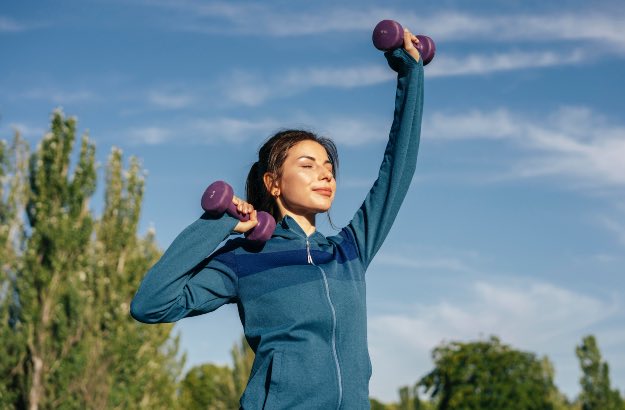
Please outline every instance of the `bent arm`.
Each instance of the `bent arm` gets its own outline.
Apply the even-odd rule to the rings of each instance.
[[[345,229],[350,232],[356,244],[362,264],[366,269],[388,234],[407,192],[415,170],[419,145],[423,102],[423,66],[421,58],[418,62],[401,48],[385,54],[391,68],[398,72],[394,117],[383,159],[378,176],[360,208]]]
[[[220,257],[207,257],[224,240],[228,237],[238,222],[235,218],[225,214],[216,218],[205,214],[183,230],[176,238],[158,261],[145,275],[131,303],[130,312],[133,318],[144,323],[174,322],[187,316],[193,316],[213,310],[236,297],[236,285],[237,277],[228,258]]]

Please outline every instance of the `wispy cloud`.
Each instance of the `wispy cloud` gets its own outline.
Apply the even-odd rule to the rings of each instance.
[[[600,215],[602,216],[597,217],[597,220],[600,226],[601,226],[616,236],[616,237],[622,245],[625,245],[625,223],[621,220],[614,219],[605,215]]]
[[[371,64],[340,68],[336,67],[313,67],[292,69],[278,74],[262,74],[249,71],[237,70],[227,78],[222,89],[225,98],[232,102],[252,106],[257,106],[269,100],[290,97],[314,88],[324,88],[345,89],[369,86],[394,81],[397,75],[384,64]],[[554,52],[548,51],[523,52],[519,51],[503,52],[491,54],[469,54],[464,56],[444,55],[437,58],[436,63],[428,66],[426,76],[429,78],[442,77],[482,75],[499,72],[575,64],[584,61],[585,53],[580,49]]]
[[[491,54],[471,54],[464,56],[444,55],[436,58],[436,64],[427,67],[427,77],[443,77],[467,75],[482,75],[497,72],[534,68],[552,67],[580,63],[588,57],[581,48],[567,51],[544,51],[540,52],[524,51],[515,51]]]
[[[19,132],[21,136],[28,138],[41,137],[48,131],[38,126],[34,126],[23,123],[11,123],[10,128],[16,132]]]
[[[250,2],[235,4],[222,2],[200,3],[194,3],[183,1],[162,0],[146,2],[150,5],[165,8],[172,12],[176,12],[185,23],[172,26],[175,30],[189,30],[199,32],[238,35],[288,36],[299,35],[311,35],[332,32],[348,32],[373,27],[380,15],[389,15],[390,10],[381,8],[360,9],[314,9],[294,11],[282,7],[279,11],[274,7]]]
[[[473,42],[477,40],[493,42],[527,41],[532,43],[549,42],[560,40],[569,41],[581,40],[586,41],[592,41],[606,49],[615,46],[619,47],[616,51],[622,53],[625,49],[625,12],[607,14],[593,10],[566,11],[559,13],[538,14],[516,13],[512,15],[490,15],[486,16],[460,12],[447,12],[432,16],[423,17],[415,15],[409,15],[404,19],[410,26],[422,28],[425,33],[440,41],[458,41]]]
[[[497,283],[478,281],[465,284],[464,296],[444,298],[432,304],[417,304],[407,308],[405,313],[383,314],[369,317],[369,332],[370,348],[375,369],[372,381],[372,395],[381,397],[399,384],[413,384],[432,367],[429,358],[431,350],[443,340],[466,341],[494,334],[500,336],[503,342],[518,348],[548,355],[555,363],[557,369],[574,365],[575,359],[573,352],[574,346],[590,327],[620,313],[618,300],[606,301],[548,283],[517,279],[512,283]],[[562,377],[558,379],[567,393],[571,393],[576,383],[576,377]],[[559,354],[564,350],[571,352],[567,355]],[[395,397],[383,397],[388,400]],[[392,379],[386,376],[392,374]]]
[[[23,23],[21,23],[11,18],[3,16],[0,16],[0,32],[19,32],[27,30],[29,26]]]
[[[137,144],[154,145],[159,145],[167,142],[175,135],[172,129],[162,128],[151,126],[149,127],[141,127],[133,128],[122,133],[128,137],[130,141]]]
[[[297,35],[314,35],[337,32],[371,31],[382,15],[397,20],[419,32],[426,33],[438,41],[454,41],[473,42],[477,40],[493,42],[528,41],[532,42],[569,41],[581,40],[594,42],[609,52],[625,52],[625,12],[612,13],[600,12],[592,8],[541,14],[524,13],[484,15],[460,11],[447,11],[423,14],[387,7],[346,8],[342,7],[312,7],[307,10],[292,10],[282,7],[279,11],[272,6],[253,3],[232,4],[223,2],[197,3],[182,1],[161,0],[146,3],[176,12],[186,23],[177,22],[172,28],[230,35],[290,36]]]
[[[611,125],[599,114],[585,107],[565,107],[544,118],[527,118],[519,114],[513,114],[504,108],[486,112],[476,110],[460,114],[435,113],[425,119],[423,136],[435,140],[470,139],[507,139],[522,148],[520,159],[506,177],[522,178],[554,175],[571,177],[575,184],[625,185],[625,127],[618,125]]]
[[[21,94],[21,98],[49,101],[59,105],[74,103],[80,103],[96,101],[100,98],[93,91],[85,89],[79,90],[71,90],[48,87],[46,88],[35,88],[27,91]]]
[[[565,107],[543,118],[529,118],[502,108],[490,111],[473,110],[465,113],[453,114],[439,112],[432,113],[425,118],[422,133],[423,137],[433,142],[448,143],[454,140],[475,139],[493,140],[518,146],[517,155],[508,161],[511,165],[506,170],[492,169],[492,181],[553,176],[568,178],[570,187],[616,187],[625,185],[625,127],[611,124],[599,114],[582,107]],[[373,118],[364,119],[345,117],[315,118],[304,115],[295,115],[287,120],[276,118],[245,119],[234,117],[224,117],[209,119],[192,119],[184,121],[185,126],[174,129],[149,127],[133,129],[125,133],[137,144],[156,144],[167,143],[174,134],[177,141],[192,144],[222,141],[235,143],[270,133],[282,127],[310,128],[305,124],[323,124],[311,130],[332,138],[341,145],[357,146],[388,139],[389,124],[385,120]]]
[[[183,92],[170,92],[153,90],[148,92],[147,98],[149,103],[160,108],[171,109],[179,109],[188,107],[197,99],[192,94]]]
[[[283,77],[282,86],[290,88],[303,89],[315,87],[351,88],[372,85],[392,80],[397,76],[385,66],[375,66],[367,66],[340,68],[319,67],[315,68],[292,70]]]
[[[259,135],[267,135],[272,131],[277,129],[282,125],[273,119],[249,120],[225,117],[227,118],[201,119],[194,119],[183,121],[182,125],[174,127],[162,126],[135,127],[119,133],[128,137],[134,144],[157,145],[169,143],[175,139],[176,144],[211,144],[220,142],[239,143],[251,139],[257,139]]]
[[[440,270],[465,273],[472,273],[476,271],[459,258],[454,257],[422,258],[415,258],[409,256],[385,252],[380,254],[376,258],[376,264],[380,264],[397,267],[407,268],[417,270],[426,270],[430,271],[435,270]]]
[[[266,74],[249,71],[237,70],[230,75],[223,83],[222,90],[224,97],[231,102],[251,106],[257,106],[268,100],[290,97],[314,88],[335,88],[344,89],[360,87],[391,81],[395,78],[395,74],[385,66],[373,65],[362,65],[343,68],[329,67],[294,68],[277,74]]]

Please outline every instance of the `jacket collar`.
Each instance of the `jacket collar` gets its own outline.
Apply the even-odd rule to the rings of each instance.
[[[309,237],[293,217],[286,215],[277,224],[273,236],[282,237],[289,239],[307,239],[311,242],[315,242],[321,245],[329,245],[329,243],[324,235],[317,230],[315,230]]]

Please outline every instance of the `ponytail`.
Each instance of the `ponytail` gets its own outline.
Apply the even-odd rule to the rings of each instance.
[[[263,168],[257,160],[251,167],[247,177],[245,189],[246,189],[246,200],[258,211],[265,211],[272,215],[276,221],[279,220],[279,211],[274,200],[271,196],[264,183],[263,176],[266,171],[266,166]]]

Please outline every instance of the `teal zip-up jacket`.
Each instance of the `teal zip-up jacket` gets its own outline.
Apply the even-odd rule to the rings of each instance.
[[[272,237],[262,245],[240,237],[230,238],[221,248],[217,247],[232,234],[238,220],[226,214],[220,217],[203,216],[183,230],[144,278],[131,304],[131,313],[134,318],[145,323],[173,322],[183,318],[208,313],[227,303],[236,303],[246,338],[256,355],[248,384],[240,402],[242,409],[368,409],[371,366],[367,345],[365,271],[387,235],[409,187],[415,169],[420,136],[423,94],[423,66],[402,49],[386,53],[389,64],[398,74],[394,119],[378,177],[363,203],[351,221],[337,235],[326,237],[317,230],[308,237],[294,219],[288,216],[279,221]]]

